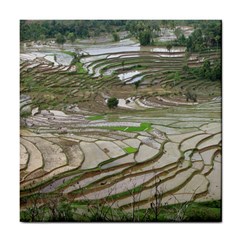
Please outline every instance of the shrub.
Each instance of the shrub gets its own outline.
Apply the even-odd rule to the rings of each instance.
[[[117,107],[119,102],[117,98],[113,97],[112,97],[108,99],[107,104],[107,105],[110,109],[115,108]]]
[[[186,101],[189,102],[187,101],[192,100],[193,102],[197,102],[197,95],[195,93],[187,92],[186,95]]]
[[[120,37],[119,37],[118,33],[114,32],[113,34],[112,32],[112,36],[115,43],[116,42],[120,41]]]

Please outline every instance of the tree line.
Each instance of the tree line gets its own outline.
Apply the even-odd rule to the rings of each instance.
[[[199,21],[197,22],[199,23],[194,25],[195,29],[191,35],[187,38],[184,35],[182,31],[178,27],[175,31],[175,34],[177,38],[178,39],[172,43],[176,45],[186,46],[188,52],[199,52],[207,50],[214,48],[221,48],[222,44],[222,26],[221,21],[211,20],[205,21]]]
[[[98,36],[102,33],[112,33],[122,31],[129,31],[135,36],[139,39],[139,35],[144,35],[143,32],[149,32],[149,34],[156,30],[160,30],[160,26],[165,27],[175,27],[175,20],[20,20],[20,41],[33,40],[40,40],[43,38],[55,38],[58,33],[66,37],[70,33],[74,34],[78,38],[86,38],[96,36]],[[115,39],[117,38],[115,34]]]
[[[118,41],[120,40],[118,32],[123,31],[128,31],[134,37],[139,40],[139,41],[142,46],[153,45],[160,33],[162,28],[168,28],[173,29],[177,39],[171,42],[174,47],[179,45],[187,47],[187,51],[192,52],[197,52],[206,50],[212,48],[221,48],[222,40],[222,28],[221,21],[213,20],[182,20],[178,21],[170,20],[20,20],[20,41],[35,40],[33,41],[44,40],[50,38],[55,39],[57,43],[62,44],[67,40],[74,42],[78,38],[86,38],[99,36],[104,33],[108,33],[112,34],[113,40]],[[187,26],[193,26],[195,30],[187,39],[181,29],[181,28],[176,27],[180,25]]]
[[[108,33],[116,31],[121,31],[125,29],[126,20],[31,20],[20,20],[20,41],[33,40],[40,40],[43,38],[55,38],[58,33],[66,37],[71,33],[73,35],[78,38],[86,38],[95,36],[99,36],[102,33]]]

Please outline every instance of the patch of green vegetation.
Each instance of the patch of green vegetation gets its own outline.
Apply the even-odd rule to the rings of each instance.
[[[21,113],[20,114],[21,119],[22,118],[26,118],[31,115],[31,112],[23,112]]]
[[[149,68],[148,67],[140,64],[136,64],[138,65],[135,65],[131,67],[128,68],[131,70],[141,70]]]
[[[130,153],[134,153],[138,151],[138,149],[136,148],[131,147],[128,147],[124,148],[124,151],[130,154]]]
[[[55,207],[53,212],[52,207],[48,204],[46,204],[40,207],[35,204],[34,204],[30,207],[22,211],[20,211],[20,221],[23,222],[71,222],[75,221],[73,217],[74,209],[66,200],[67,199],[61,198],[64,199],[58,202],[57,197],[54,198],[50,200],[55,203]],[[38,199],[37,198],[33,198],[32,202],[33,201]]]
[[[92,116],[86,117],[87,120],[91,120],[92,121],[96,120],[100,120],[104,119],[104,116],[100,115],[94,115],[96,116]]]
[[[122,126],[116,127],[111,127],[113,126],[109,127],[100,127],[102,128],[116,131],[126,131],[127,128],[125,127],[120,127]]]
[[[222,218],[221,211],[221,200],[217,201],[212,201],[200,203],[194,202],[189,203],[187,207],[184,203],[164,206],[160,206],[160,210],[159,214],[156,219],[154,215],[153,209],[148,209],[147,217],[145,219],[145,221],[152,222],[173,222],[177,221],[186,222],[220,222]],[[142,217],[147,215],[146,214],[146,209],[136,210],[135,215],[136,215],[138,219],[142,220]]]
[[[222,216],[221,215],[221,202],[220,200],[218,201],[212,201],[200,203],[192,202],[186,210],[185,217],[184,221],[193,222],[209,222],[207,221],[213,222],[217,222],[221,221]]]
[[[153,129],[151,126],[151,123],[150,123],[144,122],[146,123],[141,123],[140,128],[144,130],[145,131],[149,131]]]
[[[119,126],[113,127],[103,127],[103,128],[116,131],[134,132],[145,131],[150,131],[152,130],[151,123],[141,123],[139,127],[133,127],[135,126],[129,127],[121,126],[117,127]]]
[[[49,109],[50,107],[50,105],[49,104],[45,102],[46,103],[43,103],[39,104],[40,109],[44,110],[45,109]]]
[[[24,87],[25,91],[32,91],[38,88],[39,86],[39,85],[35,80],[34,82],[33,76],[29,75],[31,76],[29,76],[22,78],[21,79],[21,86]]]
[[[167,80],[170,80],[174,78],[175,77],[175,73],[174,72],[170,72],[166,77]]]
[[[169,44],[172,44],[174,46],[178,44],[175,44],[172,40],[168,41],[158,41],[158,39],[154,39],[154,41],[153,45],[156,46],[165,47]]]
[[[87,72],[87,70],[83,68],[83,64],[79,62],[78,61],[75,65],[77,70],[77,73],[82,74],[88,73]]]
[[[69,51],[61,51],[64,53],[70,55],[70,56],[75,57],[76,53]]]
[[[107,222],[111,221],[112,222],[118,221],[129,222],[179,222],[221,222],[221,201],[214,201],[203,203],[199,203],[191,202],[187,207],[184,203],[182,204],[177,204],[164,206],[160,206],[160,211],[156,218],[154,208],[144,209],[134,209],[132,210],[134,214],[129,214],[122,209],[111,209],[111,207],[105,206],[100,204],[99,201],[94,200],[90,202],[95,206],[99,206],[98,207],[96,212],[90,212],[90,215],[82,214],[84,215],[78,215],[76,219],[78,221],[90,221],[97,222],[95,221]],[[72,203],[71,207],[77,209],[84,209],[85,214],[89,212],[89,202],[87,201],[78,202]],[[114,195],[108,198],[111,200],[117,199],[128,196],[130,192],[125,192],[123,193]],[[142,191],[142,187],[139,186],[131,190],[135,194]],[[215,204],[220,206],[211,206]],[[209,204],[209,206],[205,206],[205,204]],[[82,218],[86,216],[88,218]]]
[[[32,81],[33,80],[33,76],[26,76],[28,77],[21,78],[21,82],[27,83]]]

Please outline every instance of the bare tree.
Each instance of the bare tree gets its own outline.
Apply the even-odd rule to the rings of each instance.
[[[195,194],[198,189],[201,186],[199,185],[194,191],[191,197],[191,199],[183,203],[179,203],[181,202],[175,197],[177,196],[172,195],[178,203],[178,207],[175,208],[176,212],[176,214],[173,218],[172,220],[177,222],[181,222],[185,220],[186,218],[186,213],[187,209],[189,206],[194,200]]]
[[[160,190],[159,187],[161,183],[161,179],[158,178],[160,177],[155,176],[154,191],[155,192],[154,195],[154,201],[150,204],[151,208],[154,213],[154,220],[157,221],[158,221],[158,217],[160,213],[161,204],[162,200],[162,195],[163,195]]]

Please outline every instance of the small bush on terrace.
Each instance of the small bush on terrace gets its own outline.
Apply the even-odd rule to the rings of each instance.
[[[119,102],[117,98],[113,97],[112,97],[108,99],[107,104],[107,105],[110,109],[115,108],[117,107]]]

